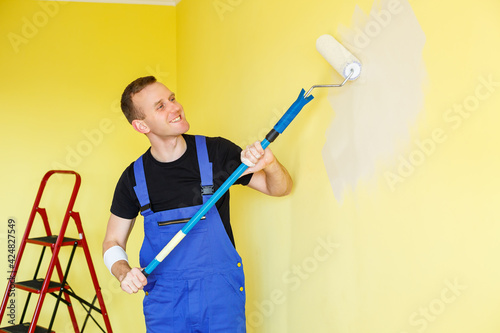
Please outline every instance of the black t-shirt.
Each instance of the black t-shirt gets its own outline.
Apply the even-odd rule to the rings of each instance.
[[[195,136],[185,134],[183,136],[187,144],[186,152],[178,159],[172,162],[165,163],[155,160],[148,148],[143,157],[143,162],[147,186],[153,212],[192,206],[202,204],[201,187],[201,180],[196,150]],[[220,137],[206,137],[209,160],[212,164],[214,185],[216,191],[241,163],[240,158],[241,148],[228,140]],[[133,163],[125,169],[116,186],[110,212],[121,218],[132,219],[136,217],[140,210],[140,205],[133,188],[136,184]],[[234,240],[230,223],[229,210],[229,190],[216,203],[219,214],[229,237],[234,245]],[[238,179],[235,184],[247,185],[253,175],[249,174]]]

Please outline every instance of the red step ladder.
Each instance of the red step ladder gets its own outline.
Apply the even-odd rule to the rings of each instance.
[[[59,170],[51,170],[45,174],[42,180],[30,215],[24,235],[20,244],[16,260],[10,276],[0,310],[0,324],[9,303],[10,291],[14,288],[29,292],[19,324],[7,327],[0,327],[0,332],[11,333],[19,333],[23,332],[34,333],[49,333],[54,332],[52,328],[58,307],[61,302],[67,306],[74,331],[79,333],[83,332],[90,318],[102,332],[112,333],[112,330],[100,288],[78,211],[72,211],[81,182],[81,178],[79,174],[73,171]],[[45,208],[39,207],[42,195],[48,180],[53,174],[69,174],[75,176],[75,181],[70,199],[65,213],[60,231],[57,236],[52,234]],[[83,249],[92,281],[95,291],[95,295],[91,303],[87,301],[74,293],[67,281],[70,268],[77,247]],[[32,280],[17,282],[16,277],[27,242],[42,246],[41,255]],[[47,328],[36,326],[47,294],[54,296],[56,301],[50,322]],[[47,236],[32,238],[28,238],[37,213],[41,216]],[[72,302],[72,297],[80,303],[87,313],[81,331],[77,322]],[[45,277],[40,279],[38,275],[45,251],[49,246],[51,250],[52,256]],[[34,314],[30,322],[23,322],[32,293],[39,295]],[[64,272],[58,257],[61,247],[71,247],[71,253]],[[66,229],[71,218],[75,223],[79,238],[71,238],[65,237]],[[102,315],[106,331],[101,326],[91,313],[93,311]],[[59,281],[51,281],[55,267]],[[97,299],[99,307],[95,305]]]

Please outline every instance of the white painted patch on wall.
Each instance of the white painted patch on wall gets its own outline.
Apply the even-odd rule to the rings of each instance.
[[[397,149],[409,144],[410,131],[423,107],[423,88],[426,77],[426,72],[422,57],[422,53],[425,42],[425,36],[410,5],[407,0],[376,0],[369,15],[365,14],[358,6],[354,11],[352,28],[341,26],[337,39],[361,61],[363,68],[360,77],[342,88],[330,90],[328,99],[335,112],[334,118],[327,132],[327,137],[323,152],[323,158],[334,194],[338,201],[342,202],[346,191],[354,191],[360,180],[369,180],[374,174],[377,165],[395,158]],[[334,82],[339,81],[339,76],[335,73]]]

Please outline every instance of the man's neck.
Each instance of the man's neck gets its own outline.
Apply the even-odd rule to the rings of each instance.
[[[176,137],[166,138],[160,138],[156,137],[155,139],[150,138],[151,146],[151,154],[157,161],[162,162],[172,162],[178,159],[186,152],[187,146],[184,136],[180,135]]]

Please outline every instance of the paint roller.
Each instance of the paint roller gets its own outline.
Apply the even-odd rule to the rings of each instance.
[[[337,72],[345,78],[349,78],[349,80],[354,80],[358,78],[361,72],[361,65],[360,61],[341,44],[338,42],[330,35],[325,34],[319,37],[316,42],[316,47],[319,52]]]
[[[262,149],[266,149],[288,126],[307,103],[308,103],[314,98],[311,94],[313,89],[321,87],[342,87],[349,80],[354,80],[358,78],[361,72],[361,62],[353,55],[333,37],[329,35],[322,35],[317,39],[316,46],[318,51],[337,72],[344,77],[344,81],[339,84],[325,84],[315,85],[310,88],[306,94],[304,89],[302,89],[297,99],[286,112],[261,142]],[[211,208],[245,171],[249,167],[242,163],[229,177],[186,224],[166,245],[149,264],[142,272],[147,277],[168,255]]]

